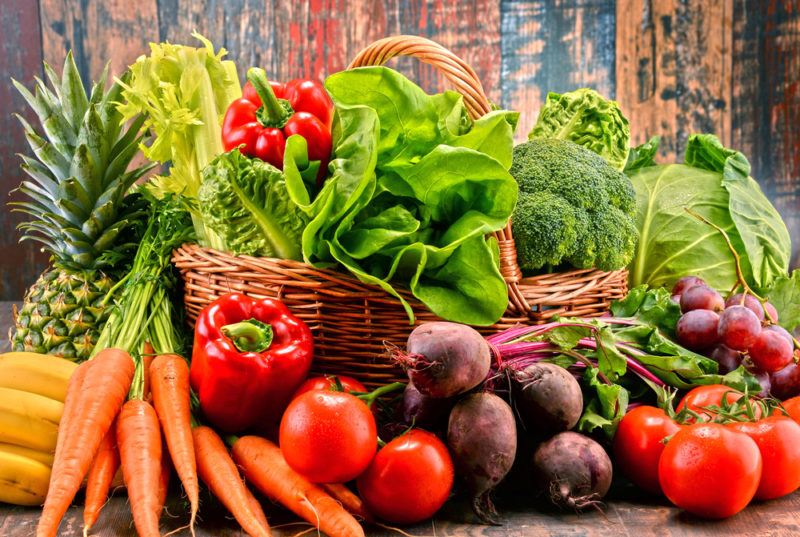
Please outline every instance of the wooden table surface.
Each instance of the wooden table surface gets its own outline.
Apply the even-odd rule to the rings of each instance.
[[[547,536],[594,537],[618,535],[635,537],[666,536],[732,536],[736,535],[781,537],[800,536],[800,492],[779,500],[751,505],[743,512],[727,520],[716,522],[698,519],[668,505],[666,500],[645,496],[626,483],[615,483],[603,512],[594,511],[580,514],[558,511],[528,499],[506,498],[498,502],[504,525],[495,527],[479,525],[471,515],[465,501],[456,499],[448,503],[433,521],[403,530],[412,536]],[[125,493],[120,491],[106,505],[91,535],[128,537],[135,535]],[[201,518],[196,533],[198,537],[243,535],[237,524],[216,501],[205,493],[201,497]],[[40,509],[16,507],[0,504],[0,537],[33,536]],[[173,481],[173,489],[160,527],[165,533],[185,525],[188,519],[180,491]],[[265,501],[265,507],[272,524],[274,537],[289,537],[309,530],[309,525],[291,524],[297,520]],[[78,497],[78,504],[70,508],[61,526],[60,536],[73,537],[82,535],[82,498]],[[3,335],[11,320],[11,302],[0,302],[0,329]],[[398,537],[402,533],[382,528],[371,527],[366,529],[369,536]],[[0,347],[0,353],[8,350],[8,341],[3,337]],[[178,535],[190,535],[187,530]]]

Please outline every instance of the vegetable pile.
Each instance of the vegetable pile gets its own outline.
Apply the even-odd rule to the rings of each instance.
[[[157,536],[167,495],[182,487],[184,532],[194,533],[206,489],[250,536],[269,536],[272,513],[282,507],[329,537],[364,536],[366,525],[410,525],[428,521],[454,496],[467,497],[478,523],[503,524],[502,507],[510,494],[536,508],[542,501],[569,511],[600,510],[623,479],[701,518],[733,517],[752,501],[777,499],[800,489],[800,344],[793,333],[800,323],[800,272],[788,273],[791,245],[786,227],[753,178],[746,158],[708,133],[690,136],[684,163],[655,164],[658,139],[630,148],[631,127],[618,104],[587,88],[548,96],[526,141],[513,147],[519,113],[497,109],[475,120],[457,92],[429,94],[390,67],[365,67],[332,74],[325,80],[271,81],[259,67],[248,68],[244,88],[225,53],[197,34],[201,47],[156,43],[107,89],[106,73],[87,95],[70,54],[60,77],[45,65],[48,84],[38,80],[33,91],[15,83],[40,120],[37,127],[21,121],[33,155],[21,157],[29,179],[20,185],[23,239],[38,240],[53,257],[52,264],[27,293],[11,337],[15,352],[0,356],[0,502],[43,506],[37,536],[53,536],[85,481],[84,534],[103,526],[103,505],[122,481],[138,535]],[[386,357],[406,377],[368,391],[375,379],[316,374],[314,324],[339,318],[302,322],[303,308],[278,285],[217,287],[220,297],[202,307],[192,331],[187,330],[171,252],[188,241],[240,256],[272,257],[350,273],[403,305],[413,327],[412,295],[441,320],[415,325],[402,348],[387,344]],[[629,270],[631,290],[602,317],[555,316],[539,326],[522,324],[486,336],[474,328],[496,324],[510,304],[494,233],[510,223],[522,276],[577,269]]]

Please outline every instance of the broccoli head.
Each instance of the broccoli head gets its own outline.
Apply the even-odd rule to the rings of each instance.
[[[578,268],[599,268],[603,270],[614,270],[626,266],[632,258],[638,235],[634,219],[636,205],[635,192],[629,179],[611,166],[602,157],[568,140],[552,139],[534,139],[515,147],[510,172],[518,182],[520,191],[518,203],[512,218],[512,225],[521,269],[538,270],[545,266],[555,266],[566,262]]]

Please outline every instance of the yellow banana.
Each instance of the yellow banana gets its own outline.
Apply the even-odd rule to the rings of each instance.
[[[42,505],[48,489],[51,469],[46,465],[38,461],[16,454],[0,451],[0,502],[29,506]]]
[[[48,452],[38,451],[27,447],[6,443],[0,443],[0,453],[7,453],[19,455],[42,463],[49,467],[52,467],[54,458],[53,452]]]
[[[59,357],[29,352],[11,352],[0,355],[0,388],[9,388],[38,394],[61,402],[65,399],[68,381],[77,364]]]
[[[57,401],[37,394],[6,388],[0,388],[0,442],[24,446],[39,451],[52,452],[55,448],[59,423],[63,409],[63,404]]]

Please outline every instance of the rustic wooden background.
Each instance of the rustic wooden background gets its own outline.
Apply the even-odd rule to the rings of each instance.
[[[67,50],[72,48],[86,81],[98,74],[109,58],[115,73],[146,51],[148,42],[162,40],[191,44],[190,31],[197,30],[228,50],[242,72],[250,65],[262,65],[275,80],[301,76],[321,78],[344,67],[359,50],[374,39],[398,33],[423,34],[449,47],[475,67],[493,101],[522,112],[520,136],[527,132],[547,91],[564,91],[586,85],[620,101],[632,124],[636,143],[660,133],[664,160],[680,155],[690,132],[716,132],[726,144],[744,151],[752,161],[754,174],[788,223],[795,244],[795,266],[800,236],[800,5],[798,0],[607,0],[460,1],[456,0],[329,0],[0,0],[0,193],[12,190],[21,180],[16,153],[24,149],[24,138],[11,114],[25,106],[8,81],[12,76],[28,84],[42,73],[42,59],[59,67]],[[18,219],[4,208],[0,214],[0,300],[17,300],[46,262],[33,244],[17,245],[14,228]],[[430,69],[405,61],[399,67],[429,90],[438,89],[440,81]]]

